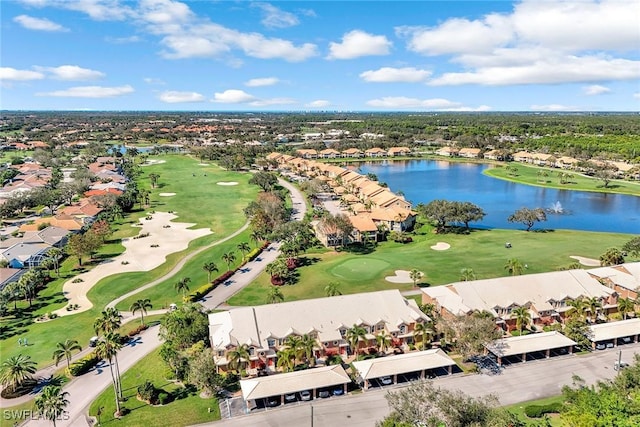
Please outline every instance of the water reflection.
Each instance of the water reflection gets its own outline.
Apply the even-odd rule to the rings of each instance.
[[[486,219],[477,225],[494,228],[521,228],[506,221],[507,217],[517,209],[524,207],[534,208],[539,207],[548,209],[558,201],[566,212],[562,215],[549,215],[544,227],[548,228],[633,233],[640,233],[640,197],[615,194],[585,192],[529,186],[491,178],[482,174],[483,170],[492,166],[472,163],[452,163],[445,161],[411,160],[364,163],[360,167],[360,173],[374,173],[394,191],[403,191],[406,198],[414,203],[427,203],[435,199],[470,201],[482,207],[487,213]]]

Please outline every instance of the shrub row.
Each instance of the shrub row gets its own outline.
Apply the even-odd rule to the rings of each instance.
[[[226,281],[241,267],[246,264],[246,262],[254,260],[270,243],[266,241],[260,248],[256,248],[249,252],[240,266],[233,270],[227,271],[215,279],[210,283],[201,286],[191,293],[185,298],[186,302],[190,301],[194,302],[199,300],[214,289],[220,284]]]
[[[100,360],[96,355],[94,351],[88,355],[70,364],[69,368],[67,370],[67,374],[74,377],[82,375],[88,372],[92,368],[97,365]]]
[[[128,337],[132,337],[138,334],[147,329],[148,329],[149,326],[146,324],[142,325],[140,325],[136,328],[128,333]]]
[[[555,402],[550,404],[542,405],[530,405],[525,407],[524,411],[527,417],[534,418],[540,418],[544,415],[550,413],[559,413],[562,407],[562,402]]]

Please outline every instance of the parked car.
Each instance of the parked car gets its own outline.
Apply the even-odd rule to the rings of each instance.
[[[96,347],[100,337],[94,336],[89,340],[89,347]]]
[[[614,347],[614,343],[607,343],[606,346],[606,348],[612,348]]]
[[[379,380],[383,385],[389,385],[393,383],[393,381],[391,377],[389,376],[382,376],[384,377],[380,377]]]
[[[338,388],[333,389],[332,394],[335,396],[343,395],[344,393],[344,389],[342,387],[338,387]]]
[[[309,390],[305,390],[305,391],[300,392],[300,396],[301,400],[306,401],[312,400],[311,399],[311,394]]]
[[[318,391],[318,397],[322,398],[326,398],[330,397],[331,394],[330,394],[329,390],[325,390],[327,389]]]
[[[597,343],[595,347],[598,350],[604,350],[606,347],[607,346],[603,343]]]
[[[284,394],[284,400],[285,404],[297,401],[297,398],[295,393]]]
[[[279,396],[272,396],[267,398],[267,402],[266,403],[268,407],[275,407],[280,405],[281,401]]]
[[[629,366],[630,365],[626,362],[624,361],[618,362],[617,360],[614,364],[614,370],[618,371],[619,370]]]

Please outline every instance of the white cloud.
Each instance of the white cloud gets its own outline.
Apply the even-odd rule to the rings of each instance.
[[[558,104],[549,104],[547,105],[532,105],[531,104],[530,109],[536,111],[574,111],[581,110],[577,107],[573,106],[569,106]]]
[[[142,0],[138,11],[140,18],[148,23],[153,24],[162,25],[188,22],[195,17],[195,14],[192,12],[187,4],[171,0]]]
[[[160,100],[167,103],[182,103],[197,102],[201,102],[205,101],[205,97],[202,94],[195,92],[166,91],[161,93],[159,97]]]
[[[450,101],[446,99],[439,98],[429,99],[421,99],[405,97],[382,97],[384,98],[370,100],[366,102],[366,105],[373,107],[381,108],[406,109],[410,108],[431,109],[448,109],[461,107],[460,103]]]
[[[142,38],[138,36],[134,35],[133,36],[125,37],[105,37],[105,41],[115,44],[125,44],[141,42]]]
[[[39,80],[45,77],[43,73],[29,70],[19,70],[14,68],[8,67],[0,67],[0,80],[5,81],[7,80],[12,81],[22,81]]]
[[[372,56],[389,55],[392,44],[384,35],[374,35],[358,30],[354,30],[343,35],[342,43],[331,42],[329,46],[330,52],[326,59],[351,59],[366,56]]]
[[[13,18],[13,21],[19,24],[27,29],[39,31],[60,32],[65,32],[69,30],[61,25],[54,22],[48,19],[44,18],[37,18],[26,15],[20,15]]]
[[[305,107],[312,108],[324,108],[329,106],[332,104],[327,100],[316,100],[309,103],[305,104]]]
[[[91,18],[98,21],[118,20],[118,21],[135,16],[134,10],[130,7],[123,4],[127,1],[115,0],[19,0],[23,3],[32,7],[54,7],[81,12],[86,14]]]
[[[170,59],[194,58],[201,57],[213,57],[223,53],[227,52],[231,49],[220,40],[210,39],[205,37],[191,36],[188,35],[184,36],[177,35],[164,37],[161,42],[171,50],[163,52],[164,57]]]
[[[245,82],[245,86],[252,87],[256,87],[271,86],[277,84],[279,81],[279,79],[275,77],[267,77],[265,78],[258,78],[250,79],[249,81]]]
[[[599,85],[589,85],[591,86],[587,86],[583,87],[583,92],[587,95],[598,95],[607,93],[611,92],[611,89],[607,87]]]
[[[296,104],[297,102],[296,100],[289,98],[271,98],[269,99],[260,99],[250,102],[249,105],[258,107],[276,105],[287,105]]]
[[[38,71],[50,73],[51,77],[58,80],[75,81],[82,81],[99,79],[105,76],[105,74],[99,71],[84,68],[74,65],[64,65],[57,67],[41,67],[39,66],[33,67]]]
[[[163,85],[167,83],[161,79],[157,78],[147,77],[143,79],[144,82],[151,85]]]
[[[42,93],[37,93],[36,96],[67,97],[90,98],[108,98],[120,96],[134,92],[134,88],[129,85],[122,86],[115,87],[93,86],[84,86],[68,88],[68,89]]]
[[[368,82],[398,82],[417,83],[426,80],[431,75],[431,71],[417,69],[413,67],[398,68],[384,67],[377,70],[372,70],[366,71],[360,74],[360,78]]]
[[[427,55],[435,55],[457,53],[489,52],[493,47],[504,44],[512,38],[512,30],[508,21],[503,17],[496,15],[489,15],[483,20],[470,21],[466,19],[453,18],[446,21],[437,27],[396,27],[396,35],[409,38],[407,48],[412,51]]]
[[[222,103],[231,103],[231,104],[252,102],[258,100],[254,96],[247,93],[241,90],[232,89],[228,89],[221,93],[215,92],[213,102]]]
[[[555,56],[549,56],[545,58],[541,57],[534,62],[524,63],[516,63],[511,65],[484,66],[468,72],[454,72],[446,73],[432,80],[428,84],[437,86],[446,85],[478,84],[485,85],[550,84],[580,82],[586,83],[607,80],[625,80],[636,79],[640,77],[640,61],[636,61],[624,59],[608,59],[597,56],[567,56],[563,57]]]
[[[293,14],[282,10],[268,3],[255,3],[251,5],[261,9],[263,13],[263,18],[261,22],[266,28],[286,28],[298,25],[300,20]]]
[[[633,97],[637,99],[640,99],[640,92],[637,92],[633,94]]]

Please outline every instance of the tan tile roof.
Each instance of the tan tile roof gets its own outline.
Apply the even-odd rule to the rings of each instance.
[[[377,226],[370,217],[365,214],[358,214],[360,215],[349,216],[349,219],[353,226],[360,232],[377,231]]]

